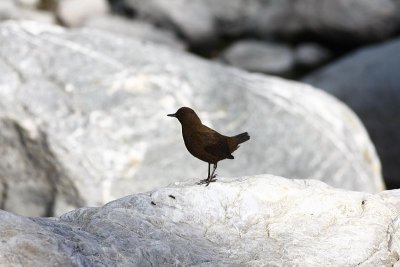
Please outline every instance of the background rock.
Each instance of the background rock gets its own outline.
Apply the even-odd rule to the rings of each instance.
[[[69,204],[68,208],[84,205],[73,187],[68,187],[68,177],[63,177],[58,169],[59,167],[48,148],[43,135],[35,129],[28,131],[24,129],[14,121],[10,119],[2,118],[0,120],[1,131],[0,136],[0,153],[2,156],[2,161],[0,161],[0,171],[1,195],[0,208],[6,210],[21,214],[25,214],[29,216],[52,216],[54,211],[58,206],[63,205],[61,209],[65,209],[65,206]],[[63,204],[61,200],[69,202]]]
[[[11,0],[2,0],[0,3],[0,20],[31,20],[43,23],[47,23],[51,24],[55,23],[55,18],[53,14],[49,12],[45,11],[35,10],[33,8],[30,4],[36,4],[30,1],[22,2]]]
[[[303,43],[296,47],[295,52],[294,50],[295,56],[295,60],[298,65],[310,68],[311,67],[315,67],[320,65],[324,63],[332,57],[330,51],[323,47],[315,43]]]
[[[26,9],[23,9],[18,12],[18,16],[13,19],[24,20],[32,20],[37,22],[50,24],[54,24],[56,23],[56,19],[53,13],[45,11],[30,10]]]
[[[18,8],[16,4],[13,0],[2,0],[4,1],[0,1],[0,20],[6,20],[11,19],[17,16],[18,10]]]
[[[400,9],[398,0],[367,1],[363,0],[341,0],[337,1],[329,0],[304,0],[300,1],[286,0],[274,0],[270,1],[254,0],[222,0],[218,1],[210,0],[183,0],[179,1],[157,0],[126,0],[122,3],[139,17],[145,19],[174,28],[192,43],[203,42],[203,40],[217,39],[223,36],[237,36],[247,34],[251,34],[264,37],[277,36],[292,39],[305,34],[312,34],[320,38],[340,43],[354,44],[380,40],[392,35],[398,30],[400,26],[398,16]],[[116,4],[121,10],[121,0],[116,0]]]
[[[134,20],[130,20],[115,16],[102,16],[90,19],[84,23],[84,26],[98,29],[103,30],[133,38],[156,43],[163,44],[179,49],[185,49],[186,45],[175,36],[173,32],[156,28],[151,24],[142,21]]]
[[[192,157],[184,147],[179,123],[165,115],[177,110],[181,106],[193,107],[207,125],[227,135],[232,135],[248,130],[252,139],[235,152],[235,161],[222,161],[217,172],[221,175],[246,175],[264,173],[271,173],[290,177],[319,179],[338,187],[373,192],[383,189],[379,163],[373,146],[360,122],[349,109],[328,95],[309,86],[276,78],[251,74],[199,59],[174,49],[112,35],[97,31],[85,30],[66,31],[62,28],[32,23],[10,23],[0,25],[0,114],[14,118],[17,122],[29,120],[46,134],[49,149],[57,160],[64,175],[69,178],[86,205],[97,206],[124,195],[134,192],[141,192],[189,177],[199,179],[206,175],[208,165]]]
[[[374,143],[376,144],[378,153],[383,163],[383,169],[384,175],[390,188],[400,188],[400,174],[399,170],[400,162],[400,127],[400,78],[398,70],[400,69],[400,38],[390,42],[357,51],[306,77],[304,81],[314,85],[328,92],[337,97],[346,103],[359,115],[366,126]]]
[[[80,26],[88,19],[92,17],[101,16],[107,14],[109,11],[109,5],[107,0],[87,0],[83,1],[79,0],[57,0],[56,14],[59,19],[65,25],[71,27],[75,27]]]
[[[226,62],[237,67],[251,71],[258,72],[282,75],[288,74],[294,68],[294,55],[292,49],[285,45],[267,42],[263,42],[254,40],[243,40],[233,44],[233,45],[227,48],[223,53],[222,59]]]
[[[14,2],[15,2],[20,6],[32,9],[34,9],[38,7],[41,1],[42,0],[14,0]]]
[[[101,208],[85,208],[73,211],[58,218],[24,218],[5,212],[0,212],[0,231],[2,238],[0,245],[0,260],[4,265],[45,266],[93,266],[98,265],[113,266],[272,266],[395,266],[399,263],[400,244],[399,225],[400,201],[397,190],[375,195],[334,189],[320,182],[311,180],[289,180],[272,176],[260,176],[235,179],[222,179],[208,187],[193,185],[193,182],[163,188],[149,193],[130,196],[112,202]]]

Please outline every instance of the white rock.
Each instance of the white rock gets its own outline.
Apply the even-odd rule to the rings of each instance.
[[[380,172],[380,164],[368,135],[356,116],[345,106],[330,96],[307,85],[262,75],[256,75],[203,60],[175,49],[88,29],[68,31],[62,28],[34,23],[19,23],[11,22],[0,25],[0,115],[11,118],[21,125],[28,121],[45,134],[49,149],[60,166],[64,182],[77,190],[80,197],[90,206],[98,206],[122,196],[137,192],[143,192],[189,177],[199,179],[207,174],[207,164],[191,156],[184,147],[179,123],[165,115],[177,110],[181,106],[193,107],[206,124],[229,136],[248,130],[252,139],[234,153],[235,160],[222,161],[217,171],[220,176],[267,173],[296,178],[310,178],[322,180],[334,186],[363,191],[376,192],[384,188]],[[69,190],[58,190],[56,204],[60,197],[62,205],[55,204],[55,215],[65,211],[65,205],[75,203],[75,199],[62,195]]]
[[[81,26],[84,22],[86,20],[92,17],[101,16],[107,14],[109,11],[109,5],[107,0],[57,0],[57,8],[56,12],[59,19],[67,26],[74,27]]]
[[[26,266],[180,266],[392,266],[399,263],[400,243],[400,200],[397,191],[372,194],[334,189],[318,181],[310,180],[290,180],[269,175],[232,179],[221,179],[208,187],[195,185],[191,182],[167,187],[148,193],[129,196],[112,202],[100,208],[85,208],[73,211],[58,218],[25,218],[0,211],[0,261],[7,266],[21,265]]]

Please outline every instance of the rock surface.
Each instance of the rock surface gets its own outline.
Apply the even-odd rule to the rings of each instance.
[[[174,28],[192,42],[196,43],[205,39],[215,39],[220,36],[233,35],[254,34],[258,36],[269,36],[274,35],[294,37],[303,33],[312,33],[321,38],[345,43],[364,42],[379,40],[394,34],[399,27],[398,15],[400,10],[400,3],[396,0],[369,1],[361,0],[304,0],[300,1],[286,0],[274,0],[270,1],[258,0],[182,0],[178,1],[158,0],[125,0],[124,4],[140,17],[161,24]],[[116,1],[120,7],[120,1]]]
[[[103,16],[90,19],[84,23],[84,27],[89,27],[107,31],[117,34],[120,34],[128,37],[132,37],[140,40],[149,41],[156,43],[162,44],[179,49],[185,49],[185,44],[176,37],[172,32],[165,30],[159,29],[152,25],[152,24],[141,21],[135,20],[130,20],[115,16]]]
[[[291,48],[285,45],[267,42],[263,42],[254,40],[241,40],[228,47],[223,53],[222,60],[237,67],[250,71],[274,74],[281,75],[285,75],[293,69],[295,61],[294,60],[294,54]]]
[[[349,55],[306,77],[304,81],[320,88],[328,92],[337,97],[346,103],[359,115],[366,126],[374,143],[376,144],[378,153],[383,163],[383,173],[391,188],[400,188],[400,172],[399,168],[400,164],[400,115],[400,77],[399,73],[400,65],[400,38],[393,40],[393,41],[363,49]]]
[[[100,208],[84,208],[73,211],[58,218],[26,218],[0,211],[0,261],[7,266],[198,266],[392,266],[399,263],[400,243],[400,191],[388,191],[377,195],[334,189],[316,180],[289,180],[271,175],[234,179],[222,179],[208,187],[195,185],[191,182],[167,187],[152,192],[129,196],[112,202]]]
[[[65,179],[77,189],[80,198],[89,206],[98,206],[116,198],[136,192],[147,191],[187,177],[203,179],[207,171],[207,164],[192,157],[184,147],[179,123],[165,115],[177,110],[181,106],[189,106],[196,110],[205,124],[227,135],[233,135],[245,131],[250,132],[251,140],[234,153],[235,160],[221,162],[217,171],[220,175],[247,175],[268,173],[295,178],[310,178],[322,180],[336,187],[373,192],[384,189],[380,171],[380,164],[372,144],[357,117],[345,106],[328,95],[307,85],[262,75],[252,74],[199,59],[174,49],[92,30],[77,30],[67,31],[62,28],[32,23],[19,23],[11,22],[0,25],[0,114],[6,118],[13,118],[17,123],[28,122],[45,134],[49,150],[57,161]],[[60,215],[62,209],[53,212]]]

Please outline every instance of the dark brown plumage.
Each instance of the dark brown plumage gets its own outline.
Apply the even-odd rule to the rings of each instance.
[[[232,154],[239,146],[239,144],[251,139],[247,132],[242,133],[238,135],[230,137],[222,135],[214,130],[202,124],[201,120],[193,110],[187,107],[182,107],[174,114],[168,114],[168,116],[175,117],[178,119],[182,126],[182,133],[185,145],[190,153],[197,158],[208,163],[208,175],[207,179],[201,180],[200,184],[204,183],[208,184],[217,180],[213,178],[216,178],[215,172],[218,162],[225,159],[234,159]],[[212,173],[210,176],[210,165],[213,164],[214,168]]]

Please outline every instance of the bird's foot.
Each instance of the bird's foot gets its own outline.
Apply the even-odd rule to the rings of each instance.
[[[208,184],[212,182],[216,182],[218,180],[214,178],[217,176],[215,175],[211,177],[211,179],[206,178],[206,179],[201,180],[197,183],[198,185],[207,184],[206,186],[208,186]]]

